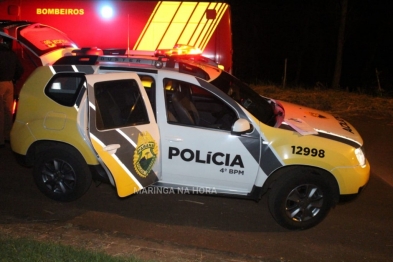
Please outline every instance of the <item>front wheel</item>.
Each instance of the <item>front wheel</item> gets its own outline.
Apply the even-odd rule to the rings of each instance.
[[[335,190],[333,181],[327,175],[323,175],[312,169],[306,168],[298,168],[289,173],[283,174],[274,184],[270,192],[268,201],[269,209],[276,222],[285,228],[293,230],[306,229],[310,228],[320,223],[327,215],[334,204],[334,198]]]
[[[57,149],[53,149],[40,153],[37,157],[37,159],[33,169],[34,180],[40,191],[50,198],[59,201],[70,201],[75,200],[82,196],[86,192],[90,185],[92,180],[90,172],[87,165],[84,161],[82,157],[75,154],[71,154]]]

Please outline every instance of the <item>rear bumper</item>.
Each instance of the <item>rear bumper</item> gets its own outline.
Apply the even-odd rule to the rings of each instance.
[[[14,156],[18,164],[25,167],[31,167],[33,166],[33,162],[32,161],[28,159],[26,155],[19,154],[14,152]]]

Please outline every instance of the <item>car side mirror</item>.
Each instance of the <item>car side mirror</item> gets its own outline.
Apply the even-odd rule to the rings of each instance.
[[[253,129],[253,127],[248,120],[240,118],[233,124],[231,132],[234,135],[240,135],[242,134],[251,132]]]

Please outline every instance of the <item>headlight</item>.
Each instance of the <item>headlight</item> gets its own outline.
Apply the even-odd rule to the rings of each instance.
[[[359,148],[355,149],[355,154],[360,165],[363,166],[366,164],[366,160],[364,150],[363,152],[363,148]]]

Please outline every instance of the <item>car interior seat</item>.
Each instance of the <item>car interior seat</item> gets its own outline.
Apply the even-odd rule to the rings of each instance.
[[[178,86],[180,87],[173,93],[172,98],[172,102],[173,106],[176,116],[176,118],[180,123],[190,125],[199,125],[200,118],[197,110],[191,99],[191,95],[190,91],[188,87],[182,87]]]

